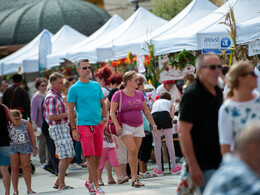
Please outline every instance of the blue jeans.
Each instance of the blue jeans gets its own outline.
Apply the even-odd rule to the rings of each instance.
[[[217,170],[213,169],[209,169],[209,170],[202,171],[204,181],[204,185],[199,187],[200,192],[203,193],[204,190],[207,184],[211,177],[215,172]]]
[[[82,151],[82,147],[80,142],[79,141],[75,141],[75,162],[78,164],[82,163],[81,153]]]

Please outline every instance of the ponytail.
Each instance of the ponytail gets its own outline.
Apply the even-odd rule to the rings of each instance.
[[[233,97],[234,93],[233,88],[232,86],[227,93],[225,100]]]

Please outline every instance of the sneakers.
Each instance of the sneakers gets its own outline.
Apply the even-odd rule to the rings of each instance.
[[[75,163],[69,165],[69,170],[78,170],[82,169],[82,167]]]
[[[106,194],[105,193],[100,186],[96,191],[96,195],[102,194]]]
[[[171,173],[174,175],[179,174],[181,171],[182,167],[178,166],[177,165],[175,169],[171,169]]]
[[[88,180],[87,182],[86,180],[85,185],[89,191],[90,195],[96,195],[96,193],[94,185],[92,183],[88,183]]]
[[[156,176],[162,176],[163,175],[162,170],[159,171],[156,167],[155,169],[154,167],[153,172]]]

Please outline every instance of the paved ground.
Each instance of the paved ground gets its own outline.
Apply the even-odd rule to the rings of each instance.
[[[88,175],[88,172],[86,168],[79,170],[73,170],[75,171],[68,170],[66,178],[66,184],[74,187],[74,189],[70,190],[59,191],[52,188],[54,182],[57,177],[42,169],[37,160],[33,158],[33,163],[36,164],[36,172],[32,176],[32,189],[39,194],[46,194],[50,195],[59,194],[70,195],[68,194],[80,195],[84,195],[88,194],[88,190],[84,187],[84,183]],[[106,171],[103,172],[103,180],[105,184],[103,188],[106,194],[113,195],[153,195],[172,194],[176,194],[176,187],[178,182],[179,176],[171,175],[168,170],[166,170],[164,176],[158,177],[147,178],[142,180],[146,187],[136,188],[130,187],[130,182],[118,185],[108,185],[107,180]],[[26,194],[26,188],[22,175],[19,180],[19,195]],[[4,190],[3,185],[1,180],[0,185],[0,195],[3,194]],[[151,170],[155,167],[155,163],[149,163],[148,169]],[[164,165],[167,167],[167,164]],[[116,179],[116,176],[113,177]]]

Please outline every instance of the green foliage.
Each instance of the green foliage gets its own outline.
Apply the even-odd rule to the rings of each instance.
[[[170,65],[172,67],[177,69],[178,67],[181,70],[185,69],[186,66],[191,64],[191,65],[195,66],[195,61],[196,57],[189,51],[183,50],[183,51],[176,53],[174,53],[168,54],[169,62],[168,60],[168,65]]]
[[[171,20],[174,17],[186,7],[192,0],[155,0],[153,4],[153,13],[158,16],[167,20]]]

